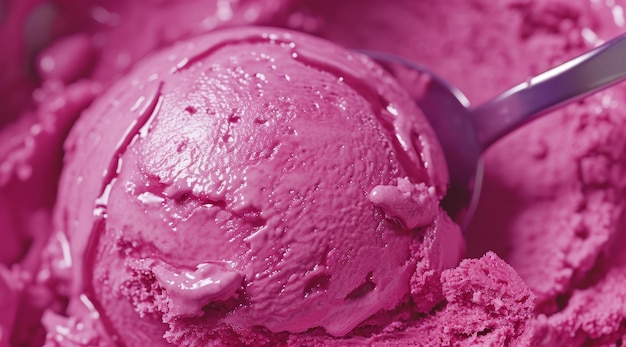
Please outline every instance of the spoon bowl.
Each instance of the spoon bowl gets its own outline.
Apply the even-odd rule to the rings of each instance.
[[[363,51],[395,76],[398,81],[409,91],[416,103],[428,119],[436,134],[444,152],[450,176],[450,181],[447,193],[442,202],[442,206],[453,219],[462,224],[471,219],[478,201],[482,179],[482,171],[481,150],[471,121],[469,100],[460,90],[421,64],[396,56],[385,53],[373,51]]]
[[[615,84],[626,78],[626,33],[577,57],[513,87],[481,105],[472,107],[463,92],[424,66],[404,58],[387,53],[372,51],[361,51],[390,71],[410,93],[429,121],[437,136],[446,158],[450,179],[448,191],[442,202],[442,206],[455,221],[465,230],[472,218],[479,199],[483,174],[481,156],[486,149],[503,137],[529,122],[558,108]]]

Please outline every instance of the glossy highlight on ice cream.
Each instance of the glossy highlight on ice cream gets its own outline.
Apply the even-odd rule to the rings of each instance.
[[[220,31],[181,42],[147,59],[100,97],[83,115],[66,141],[66,156],[55,219],[58,231],[67,235],[73,263],[72,292],[75,297],[86,296],[98,312],[110,338],[131,345],[174,343],[180,345],[235,343],[253,344],[274,334],[299,333],[320,327],[330,336],[344,336],[372,315],[412,303],[416,312],[428,312],[439,298],[430,291],[443,269],[456,265],[464,248],[461,233],[438,206],[448,181],[444,161],[431,129],[408,95],[380,67],[361,55],[304,34],[271,28],[243,28]]]

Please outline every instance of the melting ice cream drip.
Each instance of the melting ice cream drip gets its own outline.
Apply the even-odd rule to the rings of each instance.
[[[227,262],[215,262],[198,264],[195,270],[182,269],[160,261],[152,270],[158,282],[168,293],[169,299],[168,306],[170,315],[177,317],[188,317],[201,316],[203,307],[211,302],[225,300],[235,296],[237,291],[241,286],[243,275],[234,269],[233,265]]]
[[[418,227],[430,224],[435,218],[437,214],[438,202],[434,187],[429,187],[422,183],[416,184],[411,183],[408,178],[398,179],[397,185],[380,185],[373,188],[369,195],[369,200],[385,212],[386,218],[400,221],[404,227],[410,230]]]

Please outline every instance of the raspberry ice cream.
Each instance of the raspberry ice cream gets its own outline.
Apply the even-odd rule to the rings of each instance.
[[[623,195],[625,164],[624,153],[626,125],[625,89],[623,83],[555,113],[517,132],[486,154],[486,190],[473,228],[468,235],[474,256],[486,249],[495,249],[514,267],[537,296],[537,334],[543,346],[620,345],[624,335],[624,285],[622,274],[624,270],[624,251],[620,248],[625,232]],[[518,71],[541,70],[558,63],[624,31],[623,3],[582,2],[578,3],[540,3],[533,7],[521,7],[512,13],[527,19],[520,27],[522,38],[526,36],[529,55],[546,57],[534,66],[520,59]],[[496,240],[497,235],[498,244],[486,243],[479,244],[478,240]],[[547,31],[554,34],[541,35]],[[504,234],[496,230],[507,230]],[[555,23],[560,23],[556,31]],[[503,199],[510,203],[502,204]]]
[[[262,22],[267,20],[280,10],[282,0],[224,2],[206,8],[197,1],[157,1],[153,2],[75,1],[8,0],[1,2],[0,41],[5,49],[0,57],[0,101],[3,110],[0,116],[0,253],[0,262],[31,273],[32,285],[47,287],[56,292],[65,293],[63,286],[49,276],[48,269],[39,269],[42,255],[51,261],[55,274],[64,273],[71,264],[63,258],[64,246],[62,240],[51,237],[52,251],[42,252],[43,244],[49,237],[53,229],[50,223],[51,210],[55,200],[63,155],[62,144],[70,128],[81,112],[98,94],[127,70],[135,60],[182,37],[223,26]],[[20,316],[28,318],[26,324],[19,318],[11,338],[14,345],[37,345],[42,343],[37,327],[30,326],[30,320],[38,324],[40,312],[49,305],[40,300],[26,297],[20,308]],[[140,29],[146,31],[133,36],[129,32],[138,34]],[[150,30],[164,27],[168,30]]]
[[[625,87],[618,85],[575,104],[555,112],[505,138],[486,153],[484,189],[474,222],[467,233],[468,256],[477,257],[492,249],[515,269],[537,296],[535,346],[620,346],[625,332],[624,325],[624,252],[620,247],[625,232],[623,199],[626,126]],[[411,58],[431,68],[459,87],[475,103],[479,103],[514,85],[624,32],[624,1],[561,1],[555,0],[521,1],[403,1],[391,7],[387,2],[373,0],[356,4],[350,2],[312,1],[292,16],[291,23],[301,28],[310,28],[318,34],[349,47],[379,49]],[[344,21],[354,11],[359,11],[358,21]],[[374,35],[358,28],[373,28],[386,35]],[[402,44],[386,37],[403,37]]]
[[[86,110],[66,141],[66,157],[56,213],[57,229],[67,234],[74,262],[73,285],[75,295],[85,293],[99,310],[110,334],[131,346],[166,341],[182,345],[227,342],[241,334],[239,343],[254,341],[256,334],[287,332],[298,333],[321,326],[329,335],[343,336],[373,314],[408,303],[413,295],[416,312],[428,312],[436,302],[429,298],[431,281],[438,281],[438,272],[457,263],[464,248],[461,233],[438,205],[447,181],[444,159],[429,126],[406,92],[373,62],[330,43],[301,34],[272,29],[254,28],[222,31],[175,45],[140,64]]]
[[[6,49],[0,57],[0,134],[0,207],[8,206],[0,211],[0,221],[4,228],[0,238],[0,262],[10,264],[20,260],[35,238],[46,238],[50,232],[50,226],[38,226],[33,229],[31,214],[49,213],[55,199],[57,183],[61,168],[62,144],[67,132],[82,110],[93,100],[94,96],[129,69],[135,61],[152,51],[185,37],[224,26],[262,23],[278,13],[287,0],[220,2],[207,6],[204,1],[80,1],[6,0],[1,3],[0,41]]]
[[[220,27],[263,23],[311,33],[348,48],[388,51],[423,63],[459,87],[475,104],[625,31],[624,0],[565,0],[341,1],[315,0],[221,1],[10,1],[1,2],[0,41],[8,48],[0,58],[0,103],[3,107],[0,132],[0,259],[10,268],[0,278],[0,307],[0,344],[40,346],[45,328],[48,346],[94,346],[168,344],[300,345],[619,346],[623,344],[626,253],[620,246],[624,239],[625,87],[619,85],[549,115],[500,141],[485,154],[486,180],[480,207],[465,238],[468,258],[456,266],[453,254],[461,238],[445,236],[456,229],[429,200],[441,198],[446,169],[408,173],[411,161],[391,159],[384,167],[385,175],[342,177],[331,182],[360,197],[348,205],[341,199],[320,199],[323,191],[303,189],[324,175],[291,164],[308,162],[306,155],[281,156],[298,141],[279,146],[267,156],[290,165],[265,165],[265,175],[246,168],[257,156],[233,162],[234,154],[252,154],[263,149],[287,127],[308,140],[307,154],[319,152],[312,140],[330,142],[343,128],[352,136],[376,131],[380,118],[363,128],[336,116],[372,104],[364,99],[353,104],[319,103],[319,111],[340,108],[326,119],[342,127],[324,127],[311,119],[276,117],[265,127],[252,125],[223,106],[210,124],[200,122],[203,98],[176,100],[167,85],[194,86],[202,83],[184,69],[174,77],[162,73],[141,92],[131,81],[149,78],[148,63],[134,64],[156,50]],[[307,168],[337,159],[343,165],[363,156],[382,169],[379,141],[395,141],[362,136],[363,147],[327,151]],[[304,231],[323,220],[338,224],[341,238],[326,239]],[[66,167],[60,196],[56,194],[64,138],[80,114],[80,120],[67,143]],[[203,158],[197,148],[211,138],[187,135],[200,128],[223,146],[203,146],[217,154]],[[222,194],[207,195],[221,176],[251,177],[246,182],[224,181]],[[360,238],[374,221],[384,221],[384,238]],[[368,258],[343,281],[337,279],[349,267],[346,255]],[[207,220],[211,221],[210,238],[185,238]],[[409,242],[388,252],[381,242],[400,243],[392,232],[419,227],[400,236]],[[227,45],[226,50],[200,59],[189,67],[196,70],[236,47]],[[237,88],[236,98],[216,89],[214,95],[237,104],[248,89]],[[337,70],[368,74],[378,69],[365,63],[367,73],[352,63]],[[351,308],[343,299],[352,292],[368,305]],[[291,94],[289,90],[271,99],[275,112]],[[237,65],[250,75],[248,88],[265,83],[243,65]],[[261,182],[277,189],[252,195],[254,184]],[[108,100],[119,100],[120,114],[105,108]],[[111,131],[117,138],[103,137],[95,148],[87,129],[95,138]],[[56,228],[50,227],[51,208],[57,198]],[[319,300],[305,307],[301,302],[322,296],[338,305]],[[387,88],[379,76],[364,85]],[[343,251],[322,257],[330,243]],[[26,42],[20,39],[24,21],[30,24]],[[169,51],[189,52],[194,49],[182,43]],[[309,218],[291,219],[299,206]],[[253,141],[234,147],[229,141],[243,138]],[[353,217],[356,210],[369,212],[367,220]],[[292,172],[284,177],[270,174],[276,168]],[[248,235],[269,235],[270,245]],[[263,228],[279,220],[289,228]],[[328,172],[359,172],[356,164],[347,171],[329,168]],[[168,133],[190,137],[178,152],[181,139]],[[250,102],[237,111],[260,109]],[[236,63],[222,57],[221,61],[234,70]],[[147,136],[126,137],[125,129]],[[363,247],[349,248],[348,236]],[[198,160],[177,160],[192,152]],[[404,258],[409,261],[392,269],[391,264]],[[297,98],[293,104],[303,106],[309,99]],[[409,108],[380,109],[385,114]],[[326,208],[314,211],[313,199]],[[103,93],[88,111],[81,110]],[[319,59],[329,53],[313,49]],[[283,204],[271,205],[281,193]],[[426,149],[435,159],[439,151]],[[217,209],[221,219],[209,217]],[[450,257],[438,257],[438,248]],[[176,252],[174,244],[189,251]],[[314,252],[299,252],[306,245]],[[163,86],[151,84],[163,78]],[[408,267],[412,274],[406,287]]]

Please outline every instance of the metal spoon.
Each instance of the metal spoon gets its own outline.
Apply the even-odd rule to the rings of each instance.
[[[444,152],[450,173],[450,185],[447,194],[442,202],[444,209],[465,229],[473,216],[480,194],[482,178],[482,167],[481,154],[490,146],[503,137],[516,129],[546,113],[617,83],[626,78],[626,33],[584,54],[513,87],[482,105],[472,106],[461,91],[428,69],[412,61],[386,53],[371,51],[361,51],[381,64],[398,77],[401,82],[406,79],[407,71],[421,76],[420,81],[426,80],[415,100],[435,130]]]

